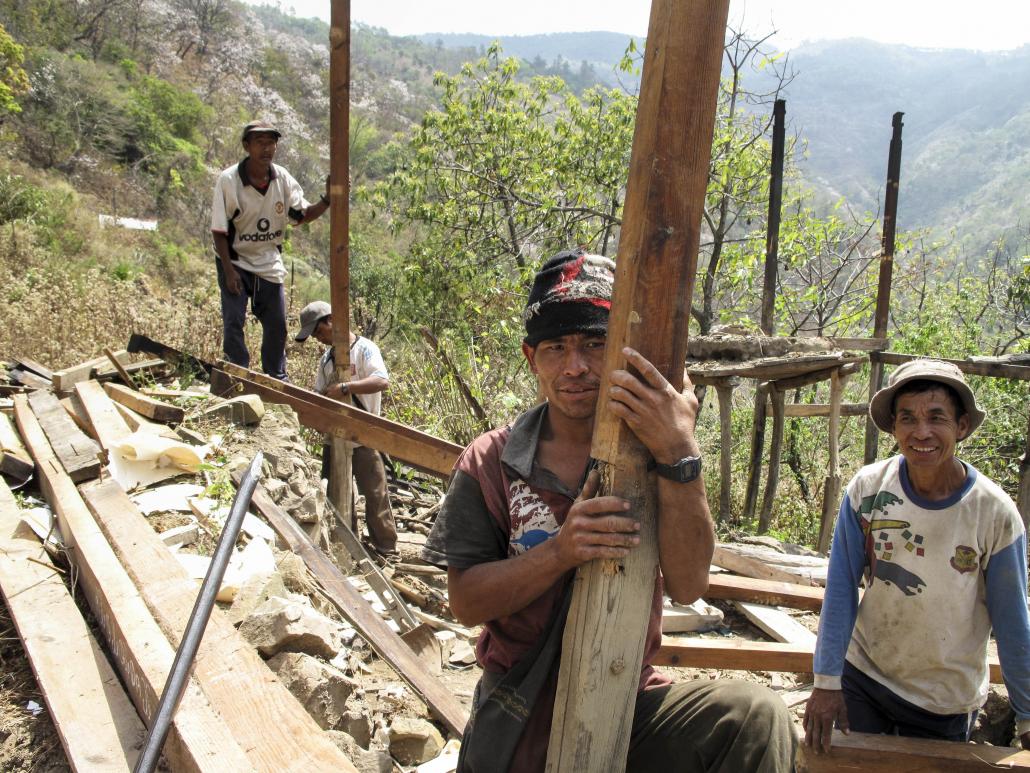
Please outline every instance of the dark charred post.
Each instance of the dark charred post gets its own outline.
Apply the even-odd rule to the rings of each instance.
[[[331,0],[330,53],[330,288],[333,315],[333,344],[335,351],[336,378],[341,381],[350,380],[349,341],[349,189],[350,0]],[[335,436],[331,442],[331,470],[327,496],[336,507],[346,526],[350,523],[352,506],[351,487],[351,463],[350,446]]]
[[[771,523],[773,505],[777,489],[783,448],[785,401],[785,392],[772,383],[770,393],[773,418],[773,424],[766,486],[759,518],[758,533],[763,534],[767,532]]]
[[[770,389],[768,382],[758,383],[755,396],[748,478],[742,519],[746,522],[754,518],[757,503],[762,471],[762,461],[765,439],[765,431],[767,411],[767,402]]]
[[[771,164],[765,259],[765,266],[760,327],[766,336],[774,335],[775,324],[774,313],[775,295],[778,267],[778,246],[782,201],[783,175],[785,135],[785,100],[779,99],[774,102],[774,115]]]
[[[629,345],[646,356],[675,388],[682,389],[689,321],[708,174],[729,1],[653,0],[625,202],[601,394],[606,395],[612,370],[627,367],[622,348]],[[641,542],[623,561],[595,561],[578,569],[565,630],[548,753],[547,771],[625,771],[636,695],[658,562],[657,484],[647,469],[648,454],[633,432],[599,399],[591,453],[601,463],[602,493],[626,498],[641,522]]]
[[[887,183],[886,187],[878,284],[873,333],[873,338],[886,338],[890,306],[891,286],[895,245],[896,222],[901,163],[902,144],[903,112],[895,112],[892,123],[893,131],[889,154]],[[868,464],[876,460],[878,444],[878,431],[870,418],[866,421],[864,463]],[[871,359],[869,395],[870,399],[882,385],[883,363]]]

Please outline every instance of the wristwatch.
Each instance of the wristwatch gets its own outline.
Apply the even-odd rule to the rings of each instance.
[[[667,479],[680,483],[688,483],[693,481],[699,477],[701,472],[701,456],[691,456],[680,459],[677,463],[669,465],[659,463],[655,463],[654,467],[658,475]]]

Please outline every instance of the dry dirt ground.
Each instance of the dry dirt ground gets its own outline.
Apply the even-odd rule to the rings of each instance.
[[[0,604],[0,773],[54,772],[70,770],[28,662],[5,606]],[[351,676],[361,684],[348,701],[348,708],[370,717],[388,718],[395,715],[427,716],[426,707],[385,663],[371,655],[366,646],[361,658],[366,664]],[[225,429],[225,455],[248,458],[257,449],[292,443],[295,449],[299,438],[273,409],[258,430]],[[663,668],[674,681],[726,677],[750,680],[764,684],[784,694],[809,686],[812,676],[799,674]],[[994,693],[981,717],[978,739],[1007,745],[1010,740],[1011,713],[1005,700]],[[441,679],[464,706],[468,707],[479,673],[475,666],[462,669],[445,668]],[[704,635],[715,637],[730,635],[751,639],[764,639],[763,635],[728,604],[711,602],[723,610],[725,617],[723,629]],[[416,531],[402,537],[400,561],[413,563],[417,560],[419,537]],[[157,513],[149,518],[158,532],[189,520],[181,515]],[[443,589],[442,577],[408,576],[406,580],[424,590],[426,586]],[[396,514],[418,515],[407,506],[401,495],[393,498]],[[796,614],[794,618],[814,631],[818,621],[815,614]],[[804,705],[801,701],[792,710],[799,728]],[[398,522],[401,529],[412,523],[409,519]],[[214,536],[208,535],[206,548],[213,546]],[[81,604],[86,618],[90,620],[88,608]],[[428,610],[439,615],[439,609]],[[40,708],[28,709],[34,703]]]

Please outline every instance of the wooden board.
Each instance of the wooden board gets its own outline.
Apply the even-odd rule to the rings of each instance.
[[[53,387],[56,392],[69,392],[76,383],[90,378],[95,370],[109,365],[108,357],[102,356],[53,373]],[[129,361],[128,352],[122,350],[115,353],[116,357],[124,364]]]
[[[94,436],[98,438],[102,447],[109,451],[114,448],[126,437],[131,434],[129,427],[119,413],[99,382],[93,381],[85,381],[75,384],[75,393],[84,408]]]
[[[677,390],[682,386],[701,226],[703,216],[729,1],[652,0],[618,254],[600,394],[607,394],[612,371],[626,367],[623,346],[635,348]],[[634,706],[658,561],[658,484],[647,470],[650,455],[630,428],[611,409],[608,399],[599,399],[593,426],[591,455],[601,463],[601,494],[625,497],[640,525],[640,543],[621,561],[592,561],[577,568],[563,642],[546,765],[547,771],[624,771],[629,747]]]
[[[52,370],[41,364],[33,360],[22,357],[18,357],[13,359],[12,363],[20,369],[34,373],[47,381],[52,381],[53,377]]]
[[[753,603],[736,601],[734,605],[750,622],[771,637],[774,641],[795,644],[808,647],[814,651],[816,640],[816,634],[812,632],[782,611],[772,607]]]
[[[294,520],[279,508],[259,485],[253,499],[253,506],[262,514],[277,533],[289,546],[292,551],[301,557],[320,585],[326,597],[352,624],[358,632],[369,644],[423,699],[437,718],[453,733],[460,737],[467,721],[467,713],[448,689],[428,671],[427,667],[361,596],[333,562],[313,544],[308,536]],[[240,477],[237,472],[234,476],[238,485]]]
[[[109,650],[140,716],[149,722],[153,716],[174,658],[174,651],[163,634],[80,497],[71,478],[62,469],[24,395],[15,397],[15,416],[21,434],[36,463],[42,491],[56,514],[69,558],[77,569],[77,580],[107,641]],[[195,683],[191,681],[185,690],[163,751],[174,770],[219,772],[256,770]]]
[[[49,390],[52,385],[50,381],[30,371],[24,370],[20,368],[15,368],[8,372],[11,380],[27,388],[37,390],[41,389],[45,390]]]
[[[145,417],[161,423],[180,423],[184,416],[184,411],[181,407],[175,406],[147,396],[120,384],[108,383],[103,386],[110,398]]]
[[[72,420],[55,395],[47,391],[37,391],[28,396],[28,402],[66,473],[77,483],[98,477],[102,466],[103,459],[100,446],[91,438],[85,435]]]
[[[331,742],[318,725],[220,611],[214,609],[193,665],[193,677],[258,770],[293,771],[331,770],[354,773],[355,767]],[[168,549],[124,491],[112,480],[94,482],[79,488],[83,498],[171,645],[179,647],[200,588]]]
[[[69,416],[84,433],[92,437],[93,429],[89,422],[85,411],[81,403],[73,391],[68,397],[61,398],[60,402]],[[93,437],[94,441],[99,438]]]
[[[946,771],[950,773],[984,773],[993,770],[1030,771],[1030,752],[1004,747],[885,735],[875,735],[853,732],[846,735],[834,729],[830,754],[818,754],[799,744],[798,773],[853,773],[857,771],[876,773],[918,772],[923,773]]]
[[[771,566],[759,560],[738,554],[717,545],[713,555],[712,564],[744,576],[758,579],[809,586],[812,585],[800,576]]]
[[[966,374],[1022,380],[1030,380],[1030,366],[1010,364],[1006,363],[943,359],[943,361],[953,364]],[[888,352],[875,352],[870,357],[873,361],[893,365],[899,365],[910,361],[925,358],[919,355]]]
[[[138,758],[146,730],[102,650],[86,624],[80,611],[36,536],[21,520],[20,511],[9,489],[0,480],[0,587],[70,766],[75,771],[94,773],[109,771],[132,771]]]
[[[304,389],[234,365],[220,361],[217,368],[212,371],[212,392],[218,382],[225,385],[235,382],[243,392],[254,394],[271,403],[288,404],[296,410],[301,423],[344,440],[355,442],[384,452],[408,465],[445,479],[449,477],[462,450],[460,446]]]
[[[816,612],[820,612],[823,602],[824,590],[819,587],[799,585],[793,582],[784,582],[741,577],[724,573],[714,573],[709,576],[709,590],[704,594],[706,598],[751,602],[788,607]]]
[[[178,433],[173,429],[163,424],[158,424],[150,421],[146,418],[118,402],[114,402],[115,407],[121,417],[125,422],[130,431],[134,433],[142,429],[153,433],[159,436],[177,440],[182,439]]]
[[[760,642],[737,639],[666,638],[662,642],[659,652],[651,664],[658,666],[668,666],[738,670],[780,671],[800,673],[812,673],[813,647],[774,642]],[[997,657],[990,657],[989,662],[990,682],[1002,683],[1000,664]]]

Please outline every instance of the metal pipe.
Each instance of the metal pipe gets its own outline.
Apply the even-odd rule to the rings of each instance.
[[[174,715],[184,690],[198,649],[211,614],[215,600],[261,473],[263,454],[259,451],[252,461],[241,482],[222,532],[175,657],[149,730],[145,745],[134,769],[134,773],[151,773],[155,770]]]

